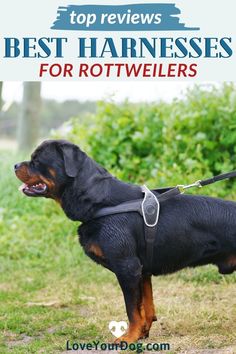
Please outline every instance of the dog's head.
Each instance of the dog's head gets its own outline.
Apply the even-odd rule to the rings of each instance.
[[[58,200],[60,197],[64,189],[77,175],[86,156],[76,145],[63,140],[47,140],[40,145],[33,153],[31,156],[31,160],[18,163],[14,166],[16,175],[23,183],[23,184],[20,188],[25,195],[32,197],[43,197],[52,198]]]

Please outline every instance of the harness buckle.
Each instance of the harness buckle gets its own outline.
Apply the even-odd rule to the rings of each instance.
[[[144,185],[142,187],[142,192],[145,194],[142,203],[141,208],[142,206],[142,212],[145,225],[149,227],[154,227],[157,225],[159,217],[160,208],[160,204],[156,196]]]

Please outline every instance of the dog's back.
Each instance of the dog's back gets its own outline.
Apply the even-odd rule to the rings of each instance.
[[[219,199],[202,196],[182,195],[162,203],[155,244],[155,262],[156,266],[155,273],[160,274],[171,272],[189,266],[194,266],[212,263],[217,265],[220,271],[225,273],[227,267],[229,272],[236,270],[236,203]],[[223,264],[227,265],[224,268]]]

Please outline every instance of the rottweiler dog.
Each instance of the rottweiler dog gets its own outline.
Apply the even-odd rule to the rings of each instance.
[[[92,219],[96,212],[103,207],[114,206],[126,201],[144,198],[140,186],[126,183],[117,179],[83,152],[79,147],[67,141],[61,140],[46,140],[33,153],[30,161],[21,162],[15,165],[16,176],[24,183],[21,187],[22,192],[27,196],[52,198],[58,202],[69,219],[82,222],[78,230],[80,242],[86,254],[98,263],[115,273],[123,293],[130,327],[125,335],[117,339],[117,341],[135,342],[139,339],[147,337],[152,324],[156,319],[152,290],[151,275],[144,272],[140,257],[138,243],[144,232],[144,225],[142,216],[135,212],[124,213]],[[152,275],[161,275],[171,273],[186,267],[194,267],[209,264],[215,264],[223,275],[236,271],[236,203],[219,199],[202,196],[184,195],[179,195],[162,203],[158,225],[153,250]]]

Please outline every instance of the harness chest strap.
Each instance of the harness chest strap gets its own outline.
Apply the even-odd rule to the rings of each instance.
[[[152,267],[153,255],[154,242],[157,230],[157,226],[159,218],[160,208],[160,203],[155,195],[145,186],[142,186],[142,190],[144,194],[144,198],[141,204],[142,208],[142,214],[144,222],[144,228],[145,246],[146,252],[145,256],[142,256],[142,247],[141,250],[141,259],[143,266],[143,272],[151,272]]]
[[[144,243],[143,247],[139,247],[139,251],[141,260],[143,267],[143,271],[146,273],[150,272],[152,268],[153,252],[153,248],[155,237],[157,230],[160,208],[160,202],[167,200],[176,196],[182,193],[181,189],[178,187],[173,187],[162,189],[158,189],[154,191],[160,192],[165,191],[157,196],[152,192],[145,186],[143,186],[142,189],[145,198],[132,201],[125,202],[120,204],[116,206],[103,208],[98,211],[94,216],[93,219],[99,218],[105,216],[117,214],[122,213],[133,212],[137,212],[143,217],[144,225]],[[142,243],[140,239],[138,243]]]

